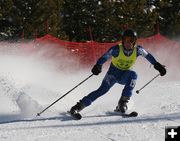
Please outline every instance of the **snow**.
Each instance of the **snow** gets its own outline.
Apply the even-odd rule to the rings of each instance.
[[[175,69],[179,71],[180,67],[177,62],[178,56],[170,58],[167,58],[165,52],[156,56],[157,52],[154,52],[155,56],[165,64],[167,64],[168,72],[165,77],[158,77],[138,94],[134,93],[129,104],[130,111],[137,110],[140,116],[133,118],[122,118],[118,116],[107,114],[113,111],[119,99],[123,86],[117,84],[105,95],[96,100],[92,105],[84,109],[81,113],[83,117],[82,120],[78,121],[71,120],[69,116],[66,113],[77,101],[99,86],[107,70],[108,62],[105,66],[102,73],[98,76],[94,76],[81,85],[43,113],[42,113],[40,117],[36,117],[36,114],[44,109],[80,82],[90,75],[90,68],[81,70],[76,72],[68,71],[65,72],[60,69],[57,69],[58,63],[66,62],[66,60],[60,61],[59,62],[49,59],[43,58],[39,53],[31,55],[14,45],[14,48],[9,48],[9,44],[0,45],[0,141],[59,141],[76,141],[83,140],[90,141],[94,140],[101,141],[152,141],[156,140],[160,141],[164,141],[165,137],[165,126],[176,126],[180,125],[180,105],[179,101],[180,97],[180,77],[178,73],[174,78]],[[140,88],[158,73],[143,59],[139,59],[134,69],[138,71],[139,77],[135,90]]]

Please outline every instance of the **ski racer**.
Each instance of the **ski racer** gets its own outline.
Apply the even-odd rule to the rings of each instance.
[[[142,56],[148,60],[154,67],[155,69],[159,71],[160,75],[163,76],[166,74],[166,69],[163,65],[156,61],[156,59],[141,46],[136,44],[137,37],[137,33],[134,30],[130,29],[126,29],[122,34],[122,44],[118,44],[110,48],[104,55],[99,58],[94,66],[91,71],[94,75],[98,75],[101,71],[102,70],[102,66],[110,57],[111,59],[111,63],[109,68],[99,88],[96,90],[90,93],[86,96],[82,98],[79,102],[70,109],[70,114],[74,114],[78,113],[83,109],[88,106],[98,98],[108,92],[108,91],[115,83],[119,83],[120,84],[125,85],[123,90],[122,91],[121,96],[116,107],[115,111],[117,111],[121,113],[125,113],[127,109],[128,109],[127,104],[130,99],[131,98],[133,89],[135,86],[137,78],[137,73],[133,70],[131,69],[135,62],[138,56]]]

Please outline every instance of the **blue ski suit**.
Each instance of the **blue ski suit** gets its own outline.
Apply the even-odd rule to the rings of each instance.
[[[120,69],[113,65],[112,61],[110,65],[110,66],[99,88],[96,90],[90,93],[81,100],[81,102],[85,105],[83,106],[88,106],[99,97],[105,94],[115,83],[119,83],[120,84],[125,85],[124,90],[123,88],[121,96],[125,96],[130,98],[132,95],[132,91],[135,86],[137,78],[137,73],[131,69],[125,70]],[[119,45],[114,45],[116,46],[111,47],[103,56],[99,58],[96,64],[100,65],[102,68],[102,66],[109,58],[118,56],[120,52]],[[153,65],[157,62],[155,58],[149,53],[141,46],[140,45],[136,45],[136,59],[138,56],[142,56],[145,58]],[[128,50],[124,48],[123,47],[123,51],[125,56],[130,56],[133,52],[133,48],[132,50]]]

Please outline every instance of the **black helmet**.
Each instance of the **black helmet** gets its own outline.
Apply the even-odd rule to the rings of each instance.
[[[125,30],[122,34],[122,39],[124,39],[124,37],[132,37],[136,39],[137,39],[137,33],[131,29],[129,29]]]
[[[135,45],[137,38],[137,34],[134,30],[130,29],[125,30],[122,34],[122,44],[124,44],[124,38],[127,37],[132,37],[134,44]]]

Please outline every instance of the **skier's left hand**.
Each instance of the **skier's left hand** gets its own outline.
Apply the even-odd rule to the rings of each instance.
[[[154,68],[159,71],[161,76],[164,76],[166,74],[166,70],[165,66],[161,64],[158,62],[154,64]]]

